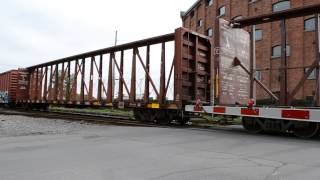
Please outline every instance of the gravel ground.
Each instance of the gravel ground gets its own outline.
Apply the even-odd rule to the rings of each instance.
[[[90,127],[87,124],[83,123],[67,121],[55,119],[35,118],[26,117],[20,116],[4,115],[0,115],[0,137],[22,136],[37,135],[60,134],[68,134]]]

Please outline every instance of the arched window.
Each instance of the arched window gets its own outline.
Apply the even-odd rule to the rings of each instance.
[[[213,29],[212,28],[208,28],[206,32],[207,36],[212,37],[213,35]]]
[[[219,17],[220,16],[224,16],[226,11],[225,6],[223,6],[219,8],[217,13]]]
[[[213,0],[206,0],[206,4],[207,6],[211,6],[213,4]]]
[[[272,54],[271,58],[280,58],[281,56],[281,46],[279,45],[272,47]],[[286,56],[289,56],[290,54],[290,47],[288,44],[286,47]]]
[[[307,31],[315,31],[315,27],[316,29],[315,24],[315,18],[313,17],[305,20],[304,21],[304,30]]]
[[[276,12],[285,10],[290,9],[290,2],[289,0],[286,0],[278,2],[274,4],[273,3],[273,7],[272,5],[273,12]]]

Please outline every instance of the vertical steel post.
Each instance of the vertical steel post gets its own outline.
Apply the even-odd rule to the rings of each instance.
[[[256,29],[254,24],[251,28],[250,39],[251,40],[250,47],[250,74],[251,72],[250,77],[250,99],[253,99],[254,97],[255,92],[253,91],[255,90],[254,86],[255,70],[254,71],[255,63],[255,31]]]
[[[82,61],[82,66],[81,81],[81,86],[80,99],[80,103],[83,104],[84,104],[85,97],[83,96],[85,96],[84,93],[85,75],[85,58],[83,58]]]
[[[62,66],[62,67],[60,79],[59,97],[59,101],[63,101],[64,93],[64,86],[65,72],[65,65],[63,64],[65,64],[63,61]]]
[[[72,99],[73,101],[77,101],[78,98],[77,95],[78,97],[77,93],[78,81],[77,83],[78,75],[78,67],[79,61],[78,58],[75,62],[75,69],[73,87],[73,95]]]
[[[287,35],[286,30],[286,21],[287,20],[283,19],[281,21],[281,58],[280,77],[280,105],[285,106],[289,105],[288,104],[288,97],[287,76],[287,60],[286,35]]]
[[[174,64],[175,69],[174,72],[174,100],[177,106],[177,107],[182,108],[182,74],[181,70],[183,54],[182,56],[182,48],[183,34],[183,30],[180,28],[175,30],[175,50],[174,55],[175,53]]]
[[[52,94],[53,88],[52,90],[53,76],[53,65],[51,65],[50,68],[50,73],[49,88],[49,96],[48,98],[51,102],[52,100]]]
[[[109,65],[108,80],[107,95],[107,103],[112,103],[113,97],[113,91],[112,93],[113,89],[113,65],[112,61],[113,59],[114,53],[110,53]]]
[[[55,71],[55,76],[54,91],[54,101],[57,101],[58,99],[58,94],[59,80],[59,75],[58,64],[56,64]]]
[[[71,95],[70,91],[71,79],[71,64],[69,60],[68,62],[68,63],[67,67],[68,65],[67,69],[68,67],[67,75],[67,80],[66,95],[66,101],[69,102],[70,100],[70,93]]]
[[[194,71],[195,72],[194,75],[194,83],[193,81],[194,88],[193,86],[194,90],[194,100],[198,101],[197,100],[199,99],[198,92],[198,81],[197,83],[198,76],[197,78],[198,74],[198,58],[199,50],[198,52],[199,44],[199,39],[197,35],[195,39],[194,53],[194,55],[193,53],[195,59],[194,60],[195,65],[194,68],[195,68]]]
[[[47,101],[48,87],[47,83],[48,79],[48,66],[46,66],[45,69],[45,73],[44,88],[43,98],[46,102]]]
[[[95,58],[96,57],[91,57],[90,71],[90,75],[89,88],[89,102],[92,103],[93,101],[93,69]]]
[[[315,25],[316,29],[315,33],[316,41],[316,60],[318,63],[317,62],[316,73],[317,86],[316,89],[317,89],[316,92],[316,98],[315,102],[316,106],[320,106],[320,72],[319,68],[320,64],[320,58],[319,39],[320,34],[319,27],[319,14],[317,14],[319,13],[315,14]]]
[[[118,97],[120,102],[124,101],[123,100],[123,85],[124,83],[122,78],[120,78],[119,87],[119,93]],[[121,51],[120,64],[120,74],[123,75],[124,67],[124,63],[123,65],[124,61],[124,51]]]
[[[150,45],[147,46],[146,59],[146,68],[147,72],[145,76],[145,82],[144,97],[144,102],[147,103],[149,102],[149,95],[150,97],[149,92],[150,92],[149,89],[149,84],[150,84],[149,82],[148,75],[150,72]]]
[[[165,43],[162,43],[161,57],[160,78],[160,92],[159,103],[162,104],[165,102],[165,97],[164,97],[166,85],[166,81],[165,66],[166,65],[165,60]]]
[[[98,74],[99,78],[98,81],[99,79],[98,84],[98,91],[97,98],[100,103],[101,103],[102,99],[102,76],[103,70],[102,72],[103,67],[102,69],[103,63],[103,55],[100,55],[99,65]]]
[[[133,50],[132,66],[131,77],[131,82],[130,95],[129,99],[130,103],[134,103],[136,99],[136,57],[137,51],[135,47]]]

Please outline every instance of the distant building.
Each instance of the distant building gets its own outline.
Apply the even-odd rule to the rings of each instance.
[[[216,18],[220,17],[227,20],[238,19],[245,17],[250,17],[282,10],[315,4],[319,3],[319,0],[198,0],[190,9],[185,12],[181,12],[183,26],[190,29],[209,36],[214,36],[214,23]],[[291,92],[305,72],[315,59],[315,20],[314,16],[310,16],[287,20],[287,46],[288,68],[288,90]],[[256,76],[276,94],[280,91],[279,71],[281,51],[280,44],[280,22],[274,22],[256,26],[256,31],[255,35],[256,41],[256,67],[257,71]],[[316,85],[316,74],[315,70],[309,77],[304,86],[297,94],[294,98],[301,100],[312,101]],[[269,99],[269,95],[257,85],[257,99],[261,100],[265,99]]]

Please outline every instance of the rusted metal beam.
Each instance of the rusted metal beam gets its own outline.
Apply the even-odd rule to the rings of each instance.
[[[288,104],[288,88],[287,71],[287,46],[286,42],[287,40],[286,35],[287,37],[286,28],[286,21],[287,20],[283,19],[281,21],[281,59],[280,78],[280,105],[285,106],[289,105]]]
[[[59,100],[62,101],[63,101],[64,93],[64,85],[65,71],[65,66],[64,64],[66,63],[62,63],[62,67],[60,79],[60,83],[58,84],[60,84],[59,93]]]
[[[173,41],[174,39],[175,34],[174,33],[170,33],[170,34],[163,35],[146,39],[141,40],[121,45],[111,47],[97,50],[84,53],[56,60],[41,64],[29,67],[26,69],[34,69],[38,67],[48,66],[76,59],[82,59],[85,57],[89,57],[98,55],[103,54],[113,53],[114,52],[127,50],[135,48],[143,47],[144,46],[157,44],[170,41]]]
[[[199,47],[199,39],[197,36],[195,39],[194,55],[195,59],[194,58],[195,67],[194,72],[195,70],[194,76],[194,80],[193,84],[194,92],[193,91],[194,100],[199,101],[197,100],[201,98],[198,97],[198,83],[197,81],[198,77],[197,77],[199,72],[198,69],[198,63]]]
[[[103,55],[100,55],[99,65],[98,72],[98,90],[97,94],[98,92],[97,97],[98,101],[101,102],[102,100],[102,91],[101,93],[102,87],[102,82],[103,66]],[[95,64],[97,67],[96,61]]]
[[[314,4],[316,5],[305,6],[282,11],[276,12],[260,15],[253,17],[245,18],[238,20],[236,20],[232,21],[235,27],[239,27],[240,28],[252,25],[267,23],[284,19],[288,19],[300,17],[305,16],[312,15],[316,13],[320,13],[320,4]]]
[[[89,89],[89,102],[92,103],[93,101],[93,73],[94,67],[95,57],[91,57],[90,70]]]
[[[118,98],[121,103],[123,100],[123,91],[124,79],[123,75],[124,67],[124,51],[121,51],[120,64],[120,69],[116,61],[115,59],[115,62],[116,66],[120,75],[119,87],[119,91]],[[126,90],[127,90],[129,96],[129,91],[127,85],[125,85],[126,86]]]
[[[319,30],[319,13],[315,14],[315,25],[316,29],[315,33],[316,41],[316,61],[318,62],[317,64],[318,66],[316,68],[316,79],[317,83],[315,97],[315,104],[316,106],[320,106],[320,68],[319,70],[320,62],[320,55],[319,38],[320,35],[318,34],[320,33]]]
[[[47,101],[48,89],[47,80],[48,82],[48,66],[46,66],[45,69],[45,74],[44,87],[43,100]]]
[[[51,65],[50,68],[50,73],[49,88],[49,93],[48,100],[52,101],[52,89],[53,75],[53,65]]]
[[[136,60],[137,50],[135,47],[133,50],[132,64],[131,77],[131,85],[129,99],[130,103],[134,103],[136,100]]]
[[[150,45],[147,46],[146,57],[146,68],[147,72],[145,74],[145,82],[144,97],[144,102],[147,103],[149,102],[150,90],[149,86],[150,82],[148,76],[148,75],[150,72]]]
[[[59,80],[59,74],[58,69],[59,65],[57,63],[55,66],[55,76],[54,91],[54,101],[57,101],[58,99],[58,94]]]
[[[67,72],[67,78],[66,93],[66,99],[69,103],[70,100],[70,96],[71,92],[70,93],[71,79],[71,63],[72,62],[68,61],[67,66],[68,71]]]
[[[77,85],[78,73],[78,65],[79,61],[77,58],[75,61],[74,78],[73,82],[72,95],[73,93],[72,97],[72,101],[77,101],[77,89],[78,83]]]
[[[174,100],[177,106],[177,107],[182,108],[182,103],[181,101],[182,97],[181,97],[182,95],[180,94],[182,90],[182,70],[181,70],[183,54],[182,46],[183,36],[184,31],[180,28],[175,31],[175,50],[174,55],[175,53],[174,64],[175,69],[174,74]]]
[[[162,43],[161,53],[161,57],[160,74],[160,92],[159,103],[162,104],[165,102],[165,96],[166,80],[166,76],[165,69],[166,65],[165,58],[165,43]]]
[[[86,66],[85,62],[85,58],[82,59],[82,63],[81,78],[81,82],[80,97],[80,103],[84,103],[85,97],[84,93],[85,79],[85,64]]]
[[[138,49],[136,49],[136,53],[141,64],[145,72],[146,73],[147,73],[147,77],[149,80],[157,96],[158,99],[160,96],[160,95],[156,87],[154,82],[151,77],[149,73],[148,74],[147,72],[145,64],[144,64],[142,59],[141,57]]]
[[[250,39],[251,40],[250,45],[250,73],[251,71],[250,78],[250,99],[253,99],[254,97],[254,78],[255,74],[254,70],[255,66],[255,26],[254,24],[251,28]]]
[[[274,100],[279,101],[279,98],[270,90],[269,90],[267,86],[266,86],[260,81],[254,77],[254,81],[264,89]],[[251,74],[250,70],[245,67],[238,58],[235,58],[233,64],[235,66],[240,66],[247,74],[251,75]]]
[[[107,103],[112,103],[113,99],[112,97],[113,93],[113,66],[112,59],[114,55],[113,53],[110,54],[109,63],[108,79],[107,95]]]

